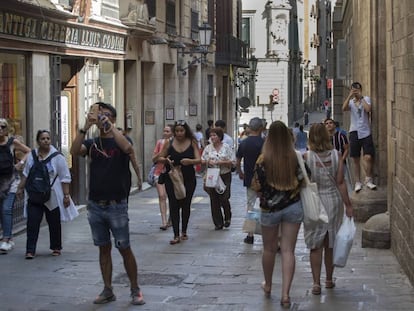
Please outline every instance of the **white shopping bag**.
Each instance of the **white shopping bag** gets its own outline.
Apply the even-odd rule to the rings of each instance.
[[[218,179],[220,175],[220,169],[218,168],[208,168],[206,174],[205,186],[209,188],[216,188],[218,185]]]
[[[335,267],[345,267],[353,242],[354,236],[355,236],[356,228],[353,218],[348,217],[344,214],[344,219],[335,239],[333,253],[333,263]]]

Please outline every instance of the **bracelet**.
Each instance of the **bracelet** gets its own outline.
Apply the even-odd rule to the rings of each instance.
[[[79,132],[84,135],[88,134],[87,133],[85,130],[81,129],[79,129]]]
[[[22,160],[20,160],[19,163],[20,164],[24,165],[26,163]]]

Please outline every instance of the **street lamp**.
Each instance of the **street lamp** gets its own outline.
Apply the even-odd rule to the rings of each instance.
[[[186,75],[186,71],[191,67],[199,63],[204,64],[206,63],[206,57],[209,52],[208,49],[211,43],[212,32],[212,28],[207,22],[203,22],[203,23],[199,28],[199,46],[196,47],[188,51],[184,51],[183,47],[181,53],[183,57],[186,53],[191,55],[199,53],[202,54],[198,57],[195,55],[191,61],[188,61],[188,65],[183,68],[177,68],[183,75]]]

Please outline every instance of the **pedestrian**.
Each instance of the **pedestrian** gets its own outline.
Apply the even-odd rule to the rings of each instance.
[[[210,129],[210,138],[211,142],[204,150],[201,157],[202,163],[208,168],[220,168],[220,176],[226,188],[225,188],[224,192],[220,193],[214,188],[209,188],[204,186],[204,190],[209,194],[210,200],[212,218],[215,226],[215,230],[220,230],[224,227],[227,228],[230,226],[232,213],[231,212],[230,198],[231,192],[230,190],[231,186],[231,169],[235,162],[235,156],[232,148],[222,142],[224,134],[223,130],[218,127]],[[221,209],[223,209],[224,215],[223,219],[223,214]]]
[[[223,139],[223,143],[229,144],[228,145],[232,148],[234,148],[234,141],[232,137],[226,133],[226,124],[224,120],[217,120],[215,123],[215,127],[221,127],[224,133]]]
[[[256,116],[249,121],[249,129],[250,133],[248,137],[241,141],[236,154],[236,171],[243,182],[244,187],[246,187],[246,212],[253,211],[257,196],[256,192],[251,187],[251,183],[253,176],[256,161],[261,152],[264,141],[261,135],[263,127],[263,123],[261,119]],[[250,244],[254,243],[254,232],[247,232],[247,235],[244,240],[244,243]],[[243,171],[241,168],[241,164],[243,161]]]
[[[208,119],[207,124],[208,125],[205,131],[205,145],[209,144],[210,130],[210,129],[214,127],[214,122],[213,120],[209,120]]]
[[[311,171],[311,181],[316,182],[318,187],[319,196],[328,214],[329,223],[322,223],[312,228],[304,227],[305,242],[310,252],[310,259],[313,281],[312,294],[317,295],[321,295],[321,283],[320,283],[322,259],[323,253],[326,273],[325,288],[332,288],[336,286],[333,277],[334,268],[333,263],[333,249],[335,238],[343,219],[344,204],[347,217],[352,217],[353,210],[344,180],[342,154],[331,146],[329,134],[324,124],[316,123],[311,126],[309,134],[309,150],[304,156],[306,163]]]
[[[303,125],[301,125],[299,126],[299,130],[296,134],[295,141],[295,149],[301,152],[301,154],[305,153],[307,149],[308,137],[306,132],[304,132],[304,128]]]
[[[12,230],[13,228],[13,206],[15,201],[17,188],[20,182],[20,175],[24,166],[25,160],[30,150],[19,137],[9,137],[9,125],[6,119],[0,117],[0,197],[1,217],[0,217],[3,235],[0,245],[0,252],[4,254],[13,249],[15,244],[13,240]]]
[[[24,188],[28,189],[34,181],[31,177],[32,171],[32,167],[35,166],[35,161],[47,161],[46,165],[49,176],[51,188],[50,198],[44,203],[37,202],[32,199],[29,194],[27,201],[25,203],[27,218],[26,234],[27,236],[25,259],[33,259],[36,254],[36,248],[39,234],[40,226],[44,214],[45,214],[49,229],[50,247],[53,256],[57,256],[61,255],[62,245],[61,219],[64,214],[64,210],[74,203],[70,199],[69,189],[71,181],[71,175],[65,158],[51,143],[51,136],[49,130],[38,130],[36,137],[38,148],[34,149],[28,156],[21,180],[17,190],[17,195],[21,197]]]
[[[252,182],[252,187],[257,193],[260,199],[263,248],[262,261],[264,280],[262,288],[266,296],[270,297],[272,286],[272,279],[278,245],[279,233],[280,231],[280,245],[282,269],[282,287],[280,304],[284,308],[291,308],[290,291],[295,269],[295,257],[294,253],[299,229],[303,220],[303,210],[300,198],[300,189],[304,180],[294,147],[294,142],[289,128],[281,121],[275,121],[270,126],[267,138],[264,143],[262,153],[256,161],[255,172]]]
[[[194,134],[195,139],[196,139],[200,154],[200,157],[202,153],[205,145],[204,137],[202,132],[202,128],[201,124],[197,124],[196,126],[196,130]],[[201,178],[201,174],[202,168],[201,164],[199,164],[195,166],[196,171],[196,175]]]
[[[360,161],[361,153],[361,148],[363,152],[363,156],[365,172],[365,184],[370,190],[374,190],[378,187],[373,182],[373,169],[375,153],[375,149],[372,137],[370,123],[370,114],[372,110],[372,106],[370,98],[362,95],[362,85],[358,82],[352,83],[350,93],[343,103],[342,110],[344,111],[350,111],[350,127],[349,131],[350,151],[350,156],[353,160],[354,166],[355,187],[353,191],[358,192],[362,189],[361,176],[361,165]]]
[[[304,114],[303,116],[304,120],[304,124],[306,127],[309,123],[309,114],[307,110],[304,110]]]
[[[165,142],[169,140],[173,135],[173,125],[166,125],[163,130],[163,137],[157,141],[156,145],[153,152],[153,160],[156,164],[154,172],[154,180],[158,195],[160,212],[161,216],[161,223],[160,230],[164,230],[164,231],[168,229],[167,206],[167,195],[165,187],[165,183],[162,179],[160,183],[160,176],[165,173],[165,165],[160,161],[156,162],[154,159],[156,159],[161,151]]]
[[[201,161],[197,143],[191,130],[185,120],[179,120],[175,122],[173,131],[174,135],[173,139],[165,142],[162,150],[158,155],[153,158],[154,161],[161,162],[171,161],[173,166],[181,166],[181,170],[184,178],[184,184],[186,192],[186,197],[181,200],[177,200],[174,191],[173,183],[168,174],[165,175],[165,186],[169,201],[170,215],[174,232],[174,237],[169,244],[174,245],[178,243],[182,240],[188,240],[187,229],[190,216],[192,199],[196,185],[196,180],[194,166],[202,162]],[[180,216],[180,208],[181,210],[181,238],[179,234]],[[171,169],[167,164],[167,172]]]
[[[112,286],[112,279],[111,232],[116,246],[122,256],[125,269],[130,282],[131,298],[131,305],[141,305],[145,303],[138,281],[137,263],[130,245],[128,206],[129,186],[131,182],[131,175],[129,165],[130,159],[129,155],[132,151],[132,145],[128,140],[114,125],[117,116],[115,108],[109,104],[99,102],[94,105],[98,111],[98,118],[94,118],[92,114],[88,114],[84,127],[80,129],[72,144],[71,151],[72,156],[89,156],[89,167],[90,171],[88,204],[87,202],[88,220],[91,228],[94,244],[99,247],[99,257],[100,267],[104,284],[104,288],[94,301],[95,304],[103,304],[116,300]],[[98,137],[84,140],[87,132],[95,124],[99,130]]]
[[[299,133],[300,129],[299,130],[300,125],[299,122],[295,122],[294,127],[292,130],[294,136],[295,138],[298,133]]]

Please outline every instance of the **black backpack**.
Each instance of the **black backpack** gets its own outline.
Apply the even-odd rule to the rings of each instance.
[[[25,188],[28,194],[29,201],[34,204],[43,204],[47,202],[50,198],[51,193],[51,189],[58,175],[56,175],[51,184],[49,174],[47,167],[47,163],[54,157],[61,153],[57,152],[52,153],[49,157],[42,161],[39,161],[38,157],[36,154],[35,150],[32,150],[32,154],[34,162],[32,167],[31,167],[25,184]]]
[[[13,155],[11,152],[10,147],[14,141],[14,137],[10,137],[5,145],[1,145],[0,148],[0,175],[11,175],[13,172],[14,164]]]

